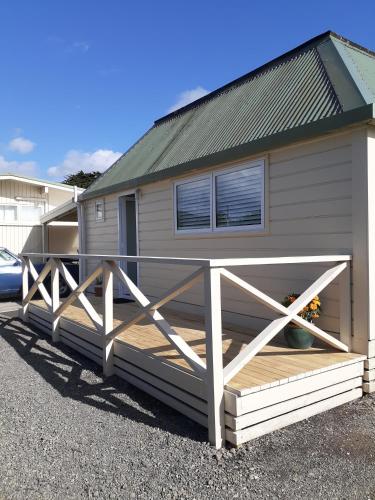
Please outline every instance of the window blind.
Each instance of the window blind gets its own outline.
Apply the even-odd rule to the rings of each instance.
[[[176,191],[177,225],[177,230],[186,230],[210,228],[211,224],[211,198],[210,194],[211,188],[211,181],[209,178],[205,178],[177,185]]]
[[[263,167],[257,166],[215,175],[215,191],[216,213],[216,228],[225,227],[254,226],[262,224],[263,174]]]

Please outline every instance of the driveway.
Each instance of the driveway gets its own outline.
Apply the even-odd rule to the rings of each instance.
[[[375,399],[368,396],[362,399],[256,440],[241,448],[216,452],[206,441],[206,430],[116,377],[104,380],[95,364],[63,345],[54,346],[45,335],[30,329],[19,320],[0,315],[0,499],[60,499],[81,498],[162,499],[166,498],[191,499],[275,498],[292,499],[360,499],[375,498]]]
[[[20,309],[21,305],[19,300],[13,299],[15,300],[4,299],[0,299],[0,314],[6,314],[11,312],[13,313],[19,309]]]

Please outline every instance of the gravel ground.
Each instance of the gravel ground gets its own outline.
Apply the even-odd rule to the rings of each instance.
[[[256,440],[241,448],[217,452],[209,446],[204,429],[155,400],[115,377],[104,381],[96,365],[63,345],[56,348],[43,334],[32,331],[17,319],[10,319],[0,315],[0,452],[0,499],[51,499],[90,498],[159,499],[170,498],[187,499],[280,498],[375,499],[375,398],[368,397]]]

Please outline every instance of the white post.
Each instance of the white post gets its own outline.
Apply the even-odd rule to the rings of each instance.
[[[340,310],[340,341],[348,346],[349,352],[351,351],[352,337],[352,310],[351,287],[351,262],[349,261],[344,271],[340,274],[339,279]]]
[[[83,204],[77,201],[77,207],[78,229],[78,234],[79,244],[78,253],[83,255],[86,251],[85,238],[85,221],[84,208]],[[86,259],[82,257],[79,261],[79,280],[81,284],[86,276]]]
[[[222,345],[221,293],[220,269],[206,268],[204,278],[205,302],[205,320],[206,342],[206,364],[207,366],[206,377],[208,412],[208,431],[210,443],[218,449],[225,445],[224,398],[223,364]]]
[[[56,310],[60,307],[59,286],[59,272],[57,260],[53,259],[52,261],[51,274],[51,290],[52,312],[52,341],[57,343],[60,339],[59,330],[59,322],[60,316],[56,316]]]
[[[106,261],[103,261],[103,329],[102,334],[103,342],[102,346],[103,352],[103,372],[104,376],[111,376],[114,372],[114,343],[113,339],[108,339],[107,336],[113,329],[113,273]]]
[[[29,302],[25,303],[24,301],[28,293],[29,289],[29,284],[28,269],[27,262],[24,257],[22,260],[22,318],[26,323],[28,320],[28,312]]]

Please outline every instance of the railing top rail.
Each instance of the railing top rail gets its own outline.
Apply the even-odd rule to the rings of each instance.
[[[317,256],[301,256],[279,257],[271,257],[259,258],[255,257],[249,258],[241,258],[211,259],[210,261],[210,266],[215,267],[249,266],[266,265],[289,264],[316,263],[343,262],[352,260],[352,255],[319,255]]]
[[[24,257],[35,258],[51,258],[80,260],[83,259],[106,260],[125,261],[140,262],[172,264],[196,266],[206,267],[210,267],[210,259],[189,258],[167,257],[140,256],[96,254],[64,254],[42,253],[21,253],[20,255]]]
[[[214,268],[218,267],[249,266],[291,264],[314,263],[343,262],[352,260],[352,255],[328,255],[306,256],[274,257],[268,257],[232,258],[210,259],[190,258],[168,257],[139,256],[119,255],[85,254],[64,254],[42,253],[22,253],[21,256],[32,258],[45,258],[76,259],[93,259],[140,262],[149,263],[158,263],[208,267]]]

